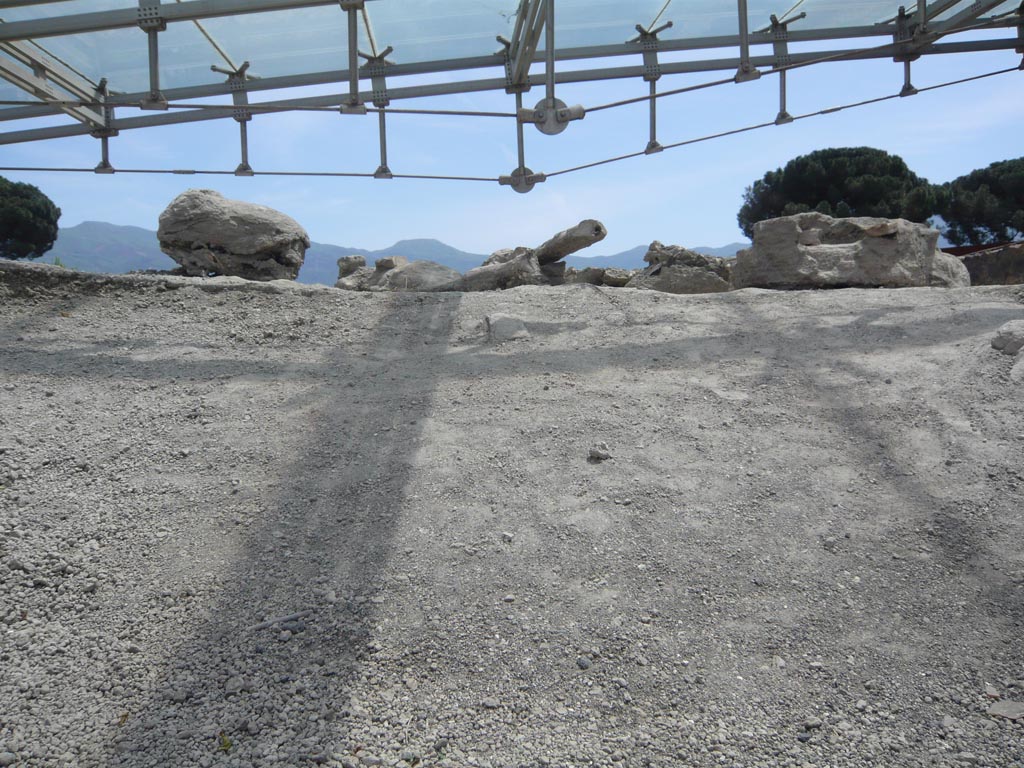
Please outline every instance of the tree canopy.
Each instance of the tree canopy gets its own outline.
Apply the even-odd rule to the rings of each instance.
[[[998,162],[960,177],[942,186],[939,194],[941,214],[947,225],[945,236],[955,245],[983,245],[1024,239],[1024,157]]]
[[[46,195],[33,185],[13,182],[0,176],[0,258],[18,259],[39,257],[52,248],[58,233],[57,223],[61,212]]]
[[[900,157],[869,147],[823,149],[795,158],[782,168],[768,172],[745,190],[743,204],[737,216],[739,226],[748,237],[752,237],[753,226],[757,221],[814,210],[837,217],[868,216],[891,218],[900,217],[919,222],[927,220],[936,210],[935,192],[927,181],[915,175]]]

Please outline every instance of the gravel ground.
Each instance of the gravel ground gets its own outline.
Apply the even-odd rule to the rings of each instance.
[[[490,294],[360,294],[324,288],[152,276],[100,277],[0,261],[0,766],[403,766],[518,768],[540,766],[1024,766],[1024,650],[1024,394],[1008,374],[1014,361],[988,344],[999,325],[1024,316],[1020,287],[736,293],[689,297],[587,286],[518,289]],[[529,337],[501,343],[489,340],[485,318],[497,312],[524,319]]]

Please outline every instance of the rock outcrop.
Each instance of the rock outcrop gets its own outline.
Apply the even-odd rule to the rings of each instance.
[[[725,292],[732,290],[732,285],[713,271],[698,267],[678,265],[664,265],[657,264],[639,273],[629,280],[625,287],[679,294],[697,294]]]
[[[682,266],[702,269],[712,272],[727,282],[730,282],[733,260],[707,255],[676,245],[665,245],[658,241],[653,241],[644,257],[644,261],[652,266]]]
[[[969,273],[972,285],[1005,285],[1024,284],[1024,243],[1017,242],[974,252],[962,257],[962,261]]]
[[[732,282],[735,288],[753,287],[787,289],[857,287],[911,287],[918,286],[961,287],[970,286],[969,274],[960,260],[937,250],[938,231],[901,219],[885,219],[862,217],[836,219],[816,212],[810,212],[758,222],[754,226],[753,247],[738,253],[732,273]]]
[[[518,253],[507,260],[488,263],[470,270],[448,286],[438,290],[449,290],[470,292],[507,289],[520,286],[544,284],[545,280],[533,249],[516,249]]]
[[[355,273],[357,270],[366,266],[365,256],[360,255],[350,255],[341,257],[337,260],[338,274],[338,280],[341,280]]]
[[[409,261],[407,257],[399,256],[384,257],[377,260],[373,268],[364,266],[365,260],[360,256],[350,256],[339,259],[339,279],[335,284],[336,288],[358,291],[392,291],[409,292],[446,290],[454,282],[462,278],[458,271],[428,260]]]
[[[295,220],[271,208],[242,201],[231,200],[212,190],[190,189],[176,197],[160,216],[158,234],[161,250],[182,266],[186,274],[194,276],[219,275],[236,276],[251,280],[296,279],[310,241],[306,232]]]
[[[654,240],[644,258],[651,266],[636,274],[626,283],[626,287],[680,294],[697,294],[722,292],[733,290],[730,281],[732,268],[730,260],[703,254],[675,245],[666,245]]]
[[[454,282],[461,278],[461,274],[456,270],[428,260],[418,260],[396,265],[392,268],[378,272],[370,279],[370,290],[402,291],[423,292],[445,290]],[[378,269],[381,261],[377,261]]]
[[[569,255],[603,240],[607,235],[607,230],[601,222],[591,219],[581,221],[575,226],[557,234],[534,250],[540,265],[552,264],[559,261]]]

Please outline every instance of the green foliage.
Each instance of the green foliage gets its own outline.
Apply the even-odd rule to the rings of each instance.
[[[0,258],[17,259],[39,257],[52,248],[58,233],[57,223],[61,212],[46,195],[33,185],[12,182],[0,176]]]
[[[960,177],[942,186],[939,194],[941,214],[947,225],[945,236],[955,245],[983,245],[1024,239],[1024,157],[998,162]]]
[[[920,222],[927,220],[936,210],[935,192],[927,181],[915,175],[900,157],[869,147],[821,149],[793,159],[783,168],[770,171],[745,190],[743,204],[737,216],[739,226],[748,237],[752,237],[753,226],[757,221],[814,210],[837,217],[870,216],[891,218],[901,217]]]

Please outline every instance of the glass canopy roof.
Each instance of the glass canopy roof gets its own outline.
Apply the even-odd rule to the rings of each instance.
[[[571,111],[556,98],[556,86],[567,82],[630,77],[650,83],[652,106],[656,90],[667,90],[663,76],[717,70],[728,81],[778,75],[782,84],[779,117],[785,120],[784,87],[786,70],[845,57],[885,58],[908,64],[920,56],[999,48],[1024,50],[1024,20],[1018,0],[687,0],[259,0],[0,0],[0,144],[90,134],[105,141],[121,130],[197,120],[234,118],[242,125],[259,112],[318,107],[382,112],[400,110],[402,99],[493,90],[509,93],[510,109],[520,125],[533,123],[544,133],[557,133],[587,112],[583,105]],[[334,96],[309,96],[308,85],[334,87]],[[969,37],[980,29],[1001,30],[1001,39]],[[533,96],[524,110],[522,93],[543,90],[543,99]],[[275,101],[260,100],[265,91],[274,91]],[[50,117],[46,126],[37,128],[39,117]]]

